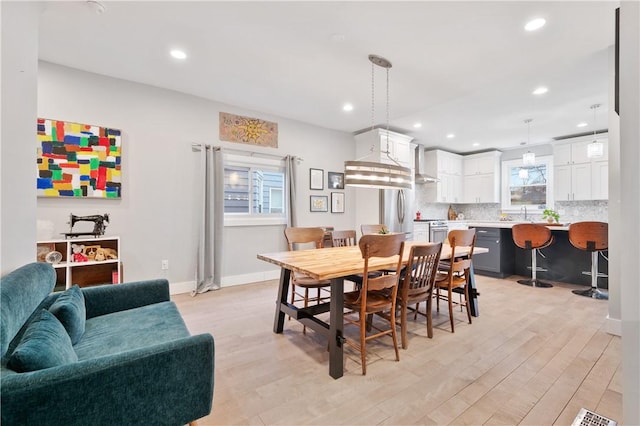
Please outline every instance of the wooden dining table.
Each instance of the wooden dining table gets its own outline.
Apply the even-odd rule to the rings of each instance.
[[[346,246],[304,250],[276,252],[256,255],[258,259],[280,266],[281,268],[273,329],[275,333],[283,333],[285,316],[288,315],[315,331],[327,336],[329,343],[329,375],[335,379],[343,376],[343,346],[345,339],[343,334],[344,286],[344,277],[364,272],[364,261],[358,246]],[[330,301],[306,307],[297,307],[287,301],[291,274],[291,270],[319,280],[330,280]],[[387,258],[370,258],[369,269],[393,269],[397,266],[398,255]],[[473,316],[479,315],[473,269],[469,275],[470,310]],[[405,242],[403,265],[407,263],[411,246],[418,244],[423,245],[432,243],[418,242]],[[451,247],[447,244],[442,245],[441,260],[451,259]],[[468,255],[470,248],[457,246],[455,251],[456,257]],[[329,312],[329,323],[319,319],[318,315]],[[474,247],[474,254],[489,252],[486,248]]]

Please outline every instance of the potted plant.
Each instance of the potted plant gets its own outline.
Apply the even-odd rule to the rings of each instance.
[[[553,223],[554,221],[559,224],[559,218],[560,216],[555,210],[551,209],[545,209],[544,211],[543,209],[543,214],[542,219],[547,219],[548,223]]]

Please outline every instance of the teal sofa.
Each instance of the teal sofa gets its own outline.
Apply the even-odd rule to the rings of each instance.
[[[175,304],[170,301],[168,282],[163,279],[71,289],[64,292],[52,293],[56,279],[55,270],[47,263],[31,263],[11,272],[0,279],[0,348],[2,355],[0,383],[2,425],[185,425],[209,414],[212,407],[214,379],[214,340],[209,334],[191,336]]]

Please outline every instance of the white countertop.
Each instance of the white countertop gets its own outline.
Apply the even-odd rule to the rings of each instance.
[[[483,221],[465,220],[469,227],[475,227],[498,228],[512,228],[514,225],[524,223],[530,223],[532,222],[520,221]],[[549,225],[546,223],[539,222],[535,223],[546,226],[551,230],[554,231],[568,231],[569,227],[568,225],[562,224]]]

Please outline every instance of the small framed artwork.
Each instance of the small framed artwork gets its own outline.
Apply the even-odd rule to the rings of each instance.
[[[328,212],[328,196],[312,196],[314,195],[310,196],[310,211],[313,212]]]
[[[331,195],[331,212],[334,213],[344,213],[345,209],[345,194],[341,192],[332,192]]]
[[[344,173],[336,172],[328,172],[328,188],[331,189],[344,189]]]
[[[324,189],[323,181],[324,181],[324,169],[318,169],[310,168],[310,190],[320,190]]]

